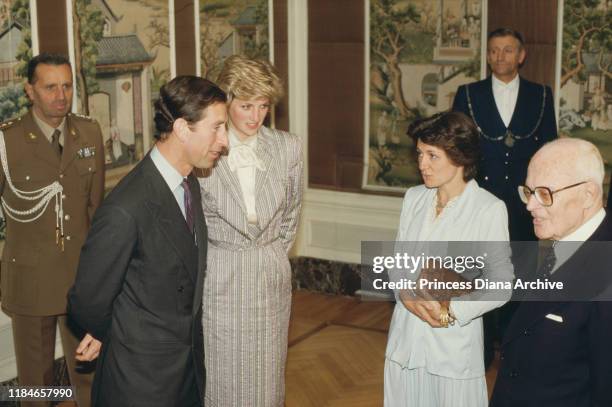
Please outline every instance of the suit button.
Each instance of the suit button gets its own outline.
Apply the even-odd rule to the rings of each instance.
[[[178,292],[182,292],[184,291],[184,287],[182,285],[180,286],[179,286],[177,290]]]
[[[486,181],[488,181],[488,176],[485,176],[484,179]]]
[[[509,375],[512,378],[517,378],[519,375],[517,371],[516,370],[512,370]]]
[[[534,137],[536,141],[538,141],[538,137],[536,136]]]
[[[508,161],[505,161],[505,165],[508,165]]]
[[[505,178],[507,181],[509,179],[508,175],[506,175]]]
[[[525,329],[523,333],[526,336],[530,336],[531,334],[531,330],[527,329]]]
[[[66,238],[66,240],[70,241],[71,240],[71,236],[69,235],[67,235]]]
[[[63,179],[64,175],[65,174],[60,174],[59,177],[61,179]]]
[[[30,176],[28,175],[26,175],[25,179],[28,180],[30,180]]]
[[[504,352],[500,352],[500,359],[502,362],[505,358],[505,356]]]
[[[62,199],[66,199],[66,194],[62,194]]]
[[[70,215],[68,214],[67,213],[64,217],[65,220],[68,221],[70,220]]]

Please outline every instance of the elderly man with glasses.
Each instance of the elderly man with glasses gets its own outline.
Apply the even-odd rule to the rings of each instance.
[[[535,275],[537,279],[564,282],[564,292],[543,292],[538,301],[521,302],[506,332],[501,346],[501,364],[491,400],[490,407],[549,407],[579,407],[612,406],[612,345],[612,302],[601,301],[611,299],[610,284],[612,277],[612,255],[606,247],[612,238],[611,222],[603,207],[602,187],[604,175],[604,167],[602,157],[594,145],[584,140],[565,138],[545,144],[530,161],[525,185],[519,187],[518,193],[533,218],[534,233],[541,240],[553,240],[552,245]]]

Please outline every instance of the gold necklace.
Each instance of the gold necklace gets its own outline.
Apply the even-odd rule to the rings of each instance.
[[[442,204],[440,201],[439,197],[437,197],[435,209],[436,215],[436,217],[440,215],[444,208],[445,208],[446,204]]]

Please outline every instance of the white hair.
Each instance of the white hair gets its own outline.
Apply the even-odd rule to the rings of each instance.
[[[540,152],[554,154],[555,160],[557,164],[574,177],[578,182],[583,181],[591,181],[598,185],[601,192],[603,191],[603,183],[605,174],[604,163],[600,152],[596,146],[592,143],[582,139],[565,137],[567,138],[560,138],[545,144],[540,150]]]

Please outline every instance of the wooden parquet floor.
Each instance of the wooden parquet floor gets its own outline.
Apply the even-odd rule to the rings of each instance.
[[[286,373],[286,407],[340,407],[347,406],[356,407],[383,406],[383,379],[384,357],[388,329],[393,309],[393,303],[365,301],[352,297],[323,295],[304,291],[295,291],[293,297],[292,312],[289,331],[289,346]],[[497,371],[497,360],[487,374],[487,383],[490,395]]]
[[[383,379],[384,357],[388,329],[394,305],[388,302],[363,301],[354,297],[338,296],[319,294],[306,291],[295,291],[293,295],[291,320],[289,330],[289,341],[288,360],[286,370],[286,407],[378,407],[383,405]],[[497,360],[487,374],[487,382],[490,394],[497,371]],[[62,407],[75,407],[75,403],[68,402],[58,405]]]

